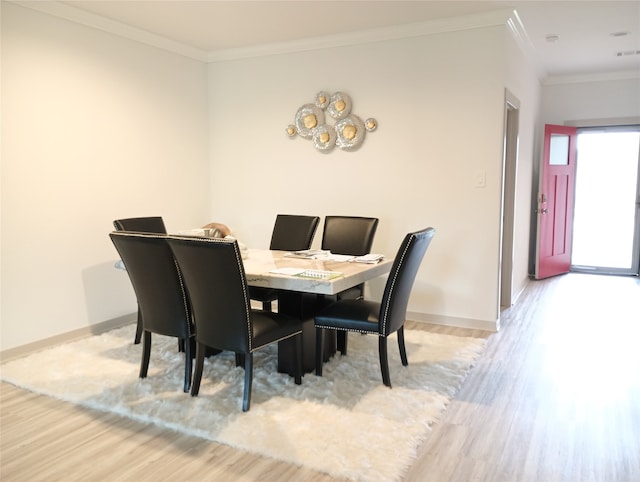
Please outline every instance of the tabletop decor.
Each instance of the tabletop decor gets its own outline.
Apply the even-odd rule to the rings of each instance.
[[[427,438],[434,424],[457,391],[484,345],[486,339],[438,334],[416,329],[404,331],[410,366],[402,368],[397,350],[390,350],[389,361],[395,368],[393,390],[381,385],[377,354],[377,342],[374,337],[354,336],[349,342],[349,356],[335,358],[324,364],[324,377],[306,374],[301,385],[295,385],[292,377],[276,372],[277,354],[275,346],[255,353],[254,382],[261,390],[254,390],[251,411],[241,412],[243,368],[236,367],[234,354],[226,352],[206,359],[199,397],[193,397],[181,391],[182,355],[171,337],[157,336],[154,340],[154,356],[147,379],[137,378],[142,347],[131,343],[136,325],[128,325],[102,334],[55,346],[3,364],[1,372],[2,380],[23,388],[95,410],[118,414],[143,423],[148,423],[316,470],[341,478],[371,482],[399,480],[416,458],[418,445]]]
[[[295,114],[294,124],[289,124],[286,129],[287,135],[292,138],[298,135],[303,138],[312,140],[315,148],[322,152],[329,152],[336,146],[343,151],[353,151],[360,147],[367,131],[372,133],[377,127],[377,121],[373,118],[367,118],[365,122],[358,116],[352,112],[352,101],[350,96],[342,91],[331,94],[321,91],[316,94],[314,102],[302,105]]]

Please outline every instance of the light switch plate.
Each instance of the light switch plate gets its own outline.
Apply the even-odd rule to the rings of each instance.
[[[486,171],[483,170],[479,170],[475,172],[474,180],[474,184],[476,188],[484,188],[486,185]]]

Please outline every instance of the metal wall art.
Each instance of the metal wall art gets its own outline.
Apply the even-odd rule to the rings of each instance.
[[[314,102],[302,105],[295,114],[294,123],[288,126],[286,130],[288,136],[292,138],[297,135],[306,139],[311,139],[315,148],[323,152],[330,152],[336,145],[340,150],[351,151],[356,150],[363,142],[366,132],[374,131],[377,127],[377,121],[372,118],[368,118],[364,121],[358,116],[352,113],[352,102],[350,96],[342,92],[337,92],[332,95],[322,91],[316,94]]]

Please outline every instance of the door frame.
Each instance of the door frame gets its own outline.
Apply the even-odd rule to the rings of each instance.
[[[503,139],[502,181],[501,234],[501,245],[500,280],[499,284],[500,290],[500,295],[499,307],[510,307],[513,303],[513,268],[515,225],[516,184],[517,176],[519,133],[519,117],[520,101],[509,90],[505,89]]]
[[[640,273],[640,152],[638,155],[638,167],[636,183],[636,199],[634,219],[634,236],[632,248],[632,255],[631,266],[628,270],[624,268],[598,267],[584,266],[571,264],[571,271],[585,273],[613,275],[625,275],[638,276]],[[626,123],[623,125],[607,123],[594,125],[576,125],[578,136],[582,133],[599,131],[610,132],[640,132],[640,119],[636,119],[636,122]],[[576,176],[576,185],[580,179]],[[578,152],[578,164],[580,157]]]

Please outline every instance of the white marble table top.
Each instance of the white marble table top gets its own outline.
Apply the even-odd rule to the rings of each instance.
[[[265,287],[285,290],[330,295],[335,294],[389,272],[394,259],[385,258],[376,264],[370,264],[319,259],[302,259],[285,257],[286,251],[275,251],[250,248],[243,262],[248,286]],[[273,273],[270,271],[282,268],[295,268],[338,272],[343,274],[330,280],[305,278],[291,275]]]

